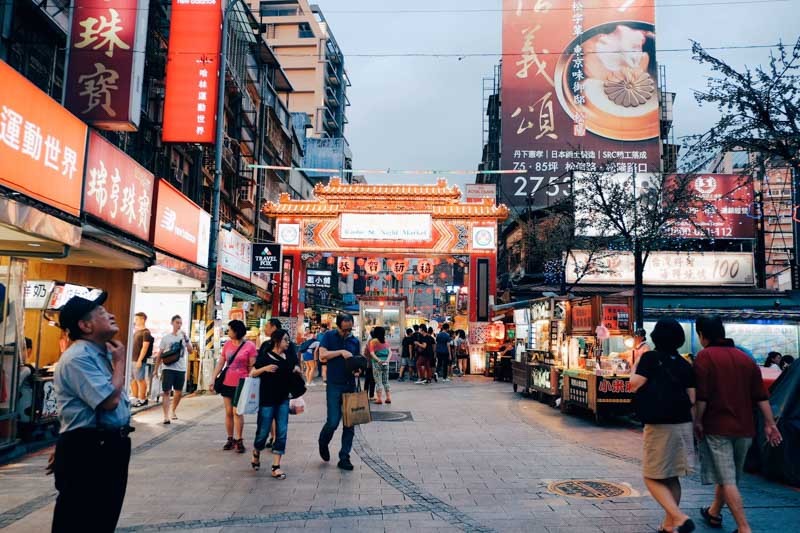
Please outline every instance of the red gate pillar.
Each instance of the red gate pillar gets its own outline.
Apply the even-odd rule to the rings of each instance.
[[[470,255],[469,288],[470,301],[469,312],[469,322],[487,322],[491,320],[492,308],[496,296],[497,286],[497,259],[496,252],[478,255]]]
[[[297,339],[298,328],[302,325],[304,318],[304,304],[301,300],[300,294],[304,289],[306,268],[301,259],[299,251],[288,251],[284,250],[281,261],[282,271],[278,278],[278,283],[273,301],[272,316],[278,318],[289,333],[293,341]]]

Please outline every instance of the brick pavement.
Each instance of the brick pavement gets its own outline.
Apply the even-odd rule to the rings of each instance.
[[[291,419],[287,454],[282,463],[289,479],[281,482],[270,479],[267,467],[256,473],[249,468],[249,456],[220,451],[224,438],[220,398],[207,396],[186,400],[179,422],[164,428],[158,410],[137,414],[129,488],[119,530],[124,532],[157,531],[406,531],[634,532],[656,531],[661,515],[640,480],[641,433],[625,425],[599,427],[578,417],[564,416],[544,405],[512,393],[510,386],[478,378],[465,378],[452,383],[427,386],[394,383],[393,406],[374,406],[374,411],[407,411],[411,416],[398,416],[402,421],[375,422],[357,429],[353,472],[340,472],[334,465],[320,462],[315,443],[324,417],[324,392],[317,386],[308,396],[309,412]],[[52,479],[41,475],[47,454],[42,452],[0,468],[0,527],[12,532],[49,530],[53,497]],[[745,500],[755,531],[796,530],[800,520],[800,492],[748,475],[744,483]],[[598,501],[562,497],[548,492],[549,482],[567,479],[596,479],[628,484],[633,495]],[[685,507],[691,515],[710,497],[710,488],[701,486],[695,478],[684,482]],[[256,424],[249,416],[244,437],[251,442]],[[330,447],[335,459],[339,433]],[[726,526],[733,526],[732,518],[726,514]]]

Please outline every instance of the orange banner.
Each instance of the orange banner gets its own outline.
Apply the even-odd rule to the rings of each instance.
[[[80,215],[86,145],[87,126],[6,63],[0,61],[0,123],[0,184],[75,216]]]

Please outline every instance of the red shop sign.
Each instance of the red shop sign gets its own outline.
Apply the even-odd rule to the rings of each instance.
[[[284,257],[282,263],[283,263],[281,277],[279,309],[279,316],[286,317],[291,316],[292,281],[293,273],[293,258],[291,257]]]
[[[626,331],[630,329],[630,310],[628,305],[618,305],[604,304],[602,307],[603,319],[602,324],[611,331]]]
[[[210,215],[204,211],[163,179],[158,182],[153,242],[155,246],[163,251],[204,267],[208,265],[208,259],[210,228]]]
[[[215,134],[215,119],[221,37],[222,0],[172,0],[166,80],[166,87],[162,139],[167,142],[213,143]]]
[[[572,327],[573,331],[586,331],[591,332],[593,323],[592,316],[592,305],[581,305],[579,306],[573,306],[571,314],[572,320]]]
[[[149,239],[154,183],[154,176],[131,158],[97,133],[91,131],[89,143],[86,174],[84,184],[84,211],[113,226],[144,240]]]
[[[676,225],[675,232],[680,236],[689,238],[732,239],[752,239],[755,235],[754,189],[752,179],[748,176],[729,174],[699,174],[689,182],[689,187],[698,200],[698,205],[693,207],[692,221],[685,220]]]
[[[136,131],[138,127],[142,97],[142,85],[149,4],[148,0],[76,0],[73,5],[68,66],[65,85],[66,89],[66,107],[80,118],[100,129],[127,131]]]

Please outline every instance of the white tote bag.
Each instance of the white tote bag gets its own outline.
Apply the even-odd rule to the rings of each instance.
[[[241,415],[248,414],[254,414],[258,412],[259,404],[260,378],[247,377],[243,383],[242,388],[236,408],[237,414]]]

